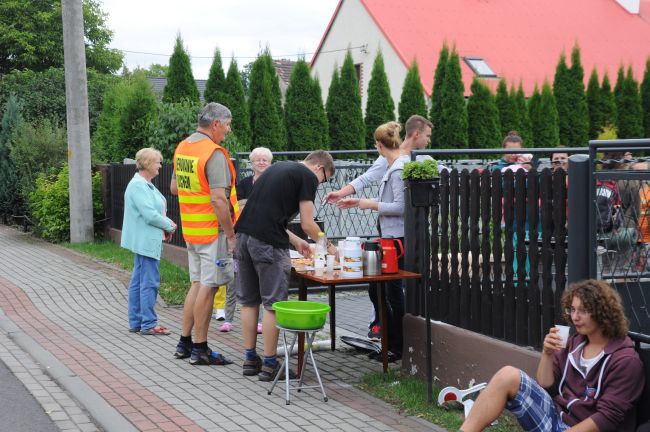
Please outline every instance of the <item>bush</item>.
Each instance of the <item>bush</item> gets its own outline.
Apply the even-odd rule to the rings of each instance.
[[[40,123],[20,123],[15,129],[10,140],[10,157],[18,174],[18,186],[22,196],[27,200],[29,194],[34,188],[36,178],[42,173],[48,174],[59,171],[67,158],[67,138],[65,129],[54,124],[49,120],[45,119]]]
[[[178,103],[162,103],[158,104],[158,113],[150,122],[148,126],[149,131],[146,146],[151,146],[161,151],[164,159],[171,160],[175,150],[180,141],[184,139],[196,129],[198,116],[201,110],[201,106],[191,101],[186,100]]]
[[[438,167],[436,161],[429,159],[426,160],[409,162],[405,164],[402,174],[402,179],[414,181],[430,180],[439,177]]]
[[[69,195],[68,183],[69,179],[69,173],[67,164],[65,164],[59,173],[54,175],[41,174],[37,177],[34,191],[29,194],[29,207],[34,220],[35,233],[45,239],[56,242],[68,241],[70,234]],[[100,220],[103,216],[101,173],[97,172],[92,177],[93,211],[94,220]]]

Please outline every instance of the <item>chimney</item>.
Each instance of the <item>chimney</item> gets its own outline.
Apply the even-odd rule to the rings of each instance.
[[[632,14],[639,14],[640,6],[640,0],[616,0],[617,3],[621,6],[627,11]]]

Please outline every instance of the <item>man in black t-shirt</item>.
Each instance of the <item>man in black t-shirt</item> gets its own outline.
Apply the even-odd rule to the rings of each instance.
[[[239,263],[237,300],[242,305],[241,324],[244,338],[245,358],[242,374],[249,376],[258,375],[260,381],[272,381],[280,369],[276,356],[279,332],[277,328],[272,303],[288,299],[288,283],[291,266],[288,249],[292,246],[305,256],[310,256],[309,244],[286,229],[288,224],[299,212],[302,230],[313,240],[317,240],[320,228],[314,221],[314,200],[319,183],[325,182],[334,175],[335,169],[332,157],[327,152],[319,150],[310,153],[303,162],[282,161],[270,166],[258,180],[236,225],[237,245],[235,256]],[[264,355],[263,361],[256,353],[256,332],[258,312],[261,303],[266,310],[263,323]]]

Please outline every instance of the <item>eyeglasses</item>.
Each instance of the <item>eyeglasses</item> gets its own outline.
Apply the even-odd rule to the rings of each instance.
[[[323,170],[324,180],[320,183],[325,183],[329,182],[330,179],[328,179],[327,174],[325,168],[321,166],[322,172]]]
[[[584,309],[565,308],[564,311],[565,314],[571,316],[575,314],[582,317],[589,316],[590,312]]]

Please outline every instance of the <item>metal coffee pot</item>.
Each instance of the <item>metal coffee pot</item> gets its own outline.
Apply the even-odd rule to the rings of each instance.
[[[366,241],[363,245],[363,250],[362,254],[363,262],[363,274],[366,276],[372,276],[381,275],[382,271],[382,249],[380,244],[376,241]]]

